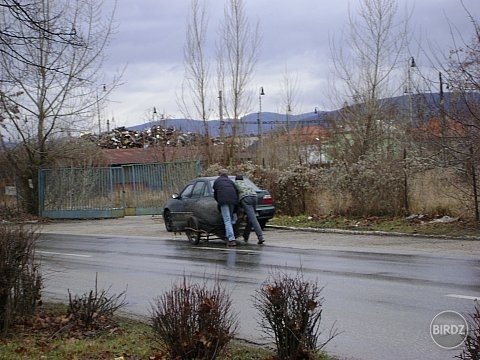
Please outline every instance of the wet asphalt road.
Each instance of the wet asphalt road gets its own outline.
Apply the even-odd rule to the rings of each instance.
[[[199,281],[218,276],[232,293],[235,307],[239,313],[240,325],[238,337],[264,344],[269,342],[257,325],[257,313],[252,306],[254,293],[275,267],[295,274],[301,266],[305,278],[317,281],[324,288],[322,292],[325,299],[322,323],[325,333],[334,325],[341,333],[326,348],[327,352],[346,359],[452,359],[459,351],[450,351],[438,348],[430,338],[429,327],[433,317],[441,311],[452,310],[465,314],[473,312],[473,297],[480,297],[480,260],[472,257],[462,256],[431,255],[421,252],[388,254],[384,252],[311,248],[295,248],[250,244],[227,250],[222,242],[214,241],[196,246],[191,245],[183,238],[166,233],[159,237],[131,237],[43,233],[37,249],[42,260],[45,283],[45,297],[64,300],[68,298],[68,289],[73,294],[82,294],[93,288],[97,272],[99,288],[110,288],[109,293],[116,294],[126,290],[128,305],[127,311],[139,315],[149,315],[154,299],[184,275]],[[269,230],[268,237],[274,239],[276,230]],[[296,231],[289,234],[295,240]]]

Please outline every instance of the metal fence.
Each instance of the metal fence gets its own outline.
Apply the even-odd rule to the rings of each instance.
[[[125,165],[118,167],[63,168],[47,169],[41,169],[38,176],[39,192],[39,214],[44,217],[51,218],[97,218],[120,217],[127,215],[137,215],[160,214],[163,203],[187,181],[199,175],[200,169],[199,161],[173,163]]]

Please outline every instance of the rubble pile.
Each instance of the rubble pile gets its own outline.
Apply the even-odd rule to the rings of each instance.
[[[98,144],[100,148],[111,149],[140,148],[163,146],[183,146],[196,145],[204,143],[204,136],[197,133],[190,132],[186,133],[179,131],[172,127],[165,128],[159,125],[155,125],[148,129],[141,131],[134,131],[130,130],[125,127],[119,127],[114,129],[108,133],[104,133],[99,137],[92,134],[88,134],[82,135],[82,137]]]

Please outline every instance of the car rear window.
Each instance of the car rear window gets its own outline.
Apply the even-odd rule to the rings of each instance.
[[[261,189],[258,186],[249,179],[248,178],[244,178],[244,182],[249,186],[256,191],[258,191]]]
[[[248,178],[244,177],[244,180],[246,184],[250,186],[253,190],[258,191],[262,190],[254,183]],[[215,180],[216,179],[212,179],[211,181],[210,179],[210,186],[213,190],[213,184]],[[233,181],[235,180],[235,176],[229,176],[229,179]]]

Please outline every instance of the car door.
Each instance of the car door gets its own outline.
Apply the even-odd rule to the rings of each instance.
[[[201,195],[197,198],[192,210],[199,223],[201,229],[210,232],[216,230],[218,227],[223,228],[223,221],[220,214],[218,209],[218,205],[214,197],[213,192],[212,183],[208,180],[202,180],[203,185],[197,192]]]
[[[192,216],[190,209],[191,205],[191,201],[190,201],[195,183],[190,181],[178,195],[174,195],[172,199],[168,201],[169,214],[172,228],[175,231],[183,231],[187,224],[188,219]]]
[[[199,199],[200,201],[203,196],[203,195],[205,187],[205,181],[201,180],[197,180],[193,185],[193,187],[190,195],[188,199],[185,199],[185,209],[187,209],[187,211],[191,212],[195,215],[197,215],[197,210]]]

